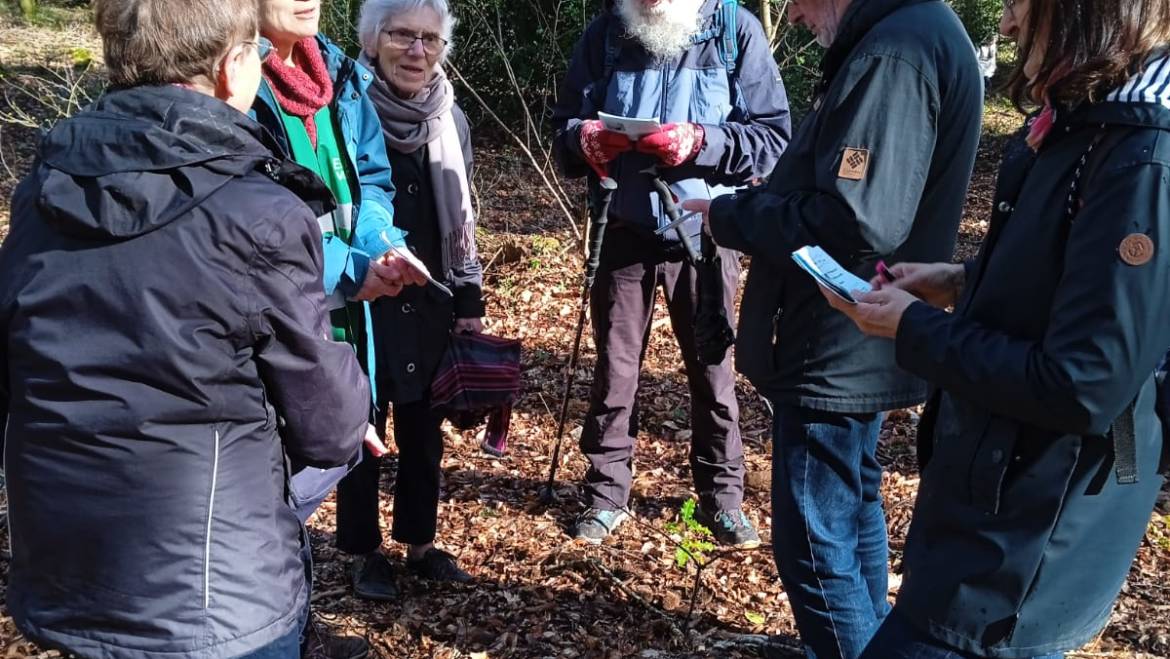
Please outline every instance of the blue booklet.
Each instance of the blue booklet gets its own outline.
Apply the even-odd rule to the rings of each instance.
[[[868,282],[856,276],[847,270],[837,262],[826,252],[818,246],[805,246],[791,253],[793,260],[819,283],[843,300],[851,304],[858,303],[852,296],[853,291],[871,292],[872,288]]]

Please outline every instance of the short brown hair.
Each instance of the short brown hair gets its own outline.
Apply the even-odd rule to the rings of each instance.
[[[1028,19],[1017,62],[1009,87],[1012,100],[1020,108],[1030,104],[1038,89],[1054,107],[1072,108],[1086,101],[1095,102],[1122,85],[1139,70],[1153,51],[1165,45],[1170,35],[1170,3],[1165,0],[1029,0]],[[1023,71],[1032,51],[1039,46],[1037,37],[1043,32],[1042,27],[1048,30],[1045,54],[1034,81],[1029,81]]]
[[[111,83],[118,87],[152,84],[185,83],[204,77],[214,77],[216,62],[235,44],[253,38],[258,28],[257,0],[95,0],[95,25],[102,39],[105,61]]]

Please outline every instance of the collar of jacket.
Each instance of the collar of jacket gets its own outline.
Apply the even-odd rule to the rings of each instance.
[[[848,59],[857,43],[877,24],[885,18],[899,9],[927,2],[938,2],[942,0],[854,0],[843,16],[835,39],[822,58],[821,66],[822,76],[820,84],[821,91],[825,90],[838,71]]]
[[[1056,133],[1073,131],[1085,125],[1105,125],[1170,130],[1170,110],[1161,104],[1144,102],[1136,103],[1107,101],[1082,105],[1074,110],[1058,114],[1056,122],[1052,130]]]

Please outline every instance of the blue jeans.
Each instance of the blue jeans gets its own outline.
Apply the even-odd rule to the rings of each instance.
[[[284,636],[269,644],[239,658],[240,659],[300,659],[301,629],[297,627]]]
[[[894,611],[887,617],[866,649],[861,659],[978,659],[978,655],[961,652],[943,644],[914,627],[900,615],[896,607]],[[1063,659],[1064,655],[1059,653],[1034,657],[1032,659]]]
[[[773,444],[772,500],[774,557],[808,657],[818,659],[857,659],[890,610],[887,597],[888,543],[880,494],[881,468],[875,456],[882,415],[833,413],[777,404],[775,411]]]

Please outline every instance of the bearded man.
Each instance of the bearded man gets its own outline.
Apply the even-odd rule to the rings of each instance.
[[[761,24],[732,0],[620,0],[590,24],[577,46],[553,111],[555,129],[554,154],[566,177],[589,176],[592,190],[605,172],[618,183],[609,208],[609,224],[590,301],[598,359],[580,445],[589,462],[585,486],[587,510],[576,521],[574,536],[596,545],[623,523],[632,482],[634,442],[638,429],[637,391],[658,287],[662,287],[690,387],[691,437],[690,467],[699,499],[697,518],[711,529],[719,543],[737,546],[756,546],[760,538],[742,509],[744,465],[731,358],[711,367],[700,362],[695,348],[696,270],[685,258],[684,239],[696,246],[701,225],[697,218],[659,238],[654,232],[670,220],[651,183],[654,175],[668,184],[677,199],[709,199],[769,173],[787,144],[791,129],[786,95]],[[635,140],[603,128],[597,112],[658,120],[661,129]],[[734,318],[733,302],[739,275],[738,253],[720,251],[727,317]]]

